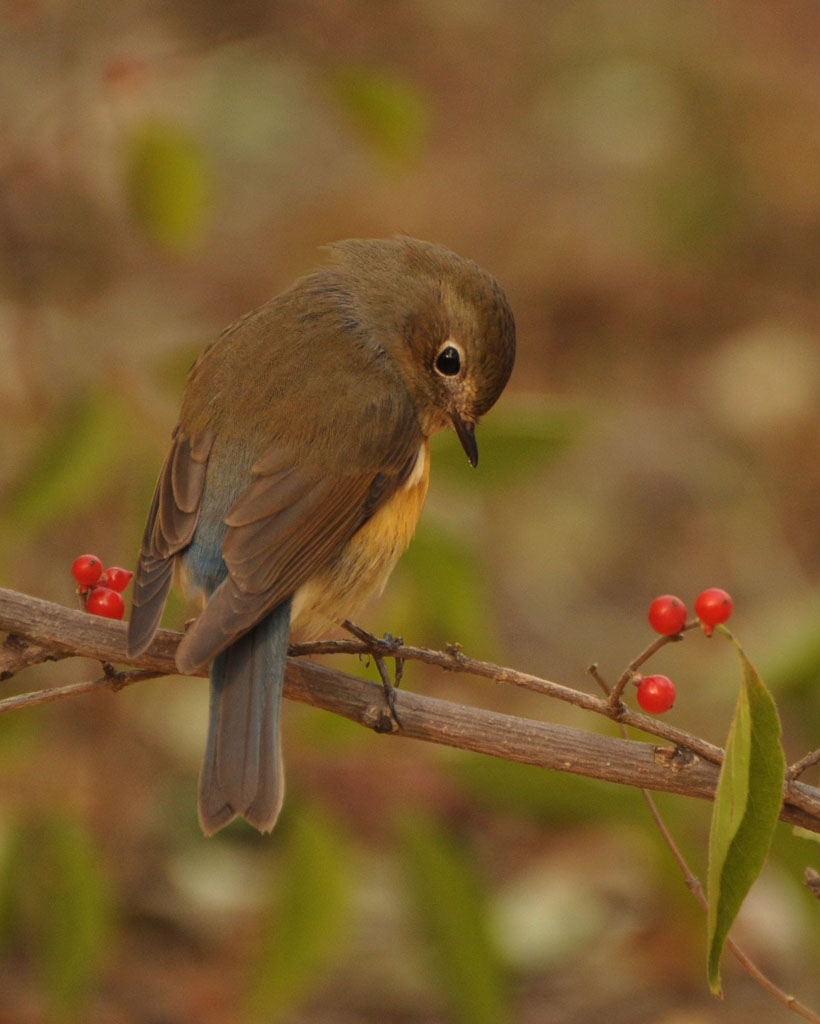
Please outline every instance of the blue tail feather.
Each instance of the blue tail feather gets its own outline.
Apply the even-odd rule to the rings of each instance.
[[[290,600],[287,600],[213,660],[211,671],[209,731],[199,786],[199,817],[204,833],[211,835],[239,814],[262,831],[271,831],[278,817],[285,796],[280,733],[280,712],[290,620]]]

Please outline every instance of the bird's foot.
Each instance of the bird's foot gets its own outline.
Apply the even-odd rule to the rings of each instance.
[[[396,692],[400,685],[403,674],[404,659],[394,656],[395,664],[395,673],[392,681],[385,660],[385,655],[389,656],[403,645],[403,639],[386,632],[383,638],[378,637],[346,619],[342,625],[349,632],[368,646],[380,676],[388,711],[374,728],[378,732],[395,732],[403,727],[396,706]]]
[[[393,636],[390,632],[385,633],[383,637],[379,637],[359,626],[349,620],[343,620],[342,627],[369,647],[372,653],[388,657],[403,645],[403,638],[399,636]]]

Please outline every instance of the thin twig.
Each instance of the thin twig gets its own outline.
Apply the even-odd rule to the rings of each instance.
[[[594,663],[587,667],[587,672],[601,688],[605,696],[609,697],[611,690],[608,684],[601,674],[597,663]],[[621,731],[623,735],[625,731],[622,726]]]
[[[37,706],[106,689],[115,692],[134,683],[163,676],[165,674],[149,669],[139,669],[126,672],[121,671],[111,674],[107,672],[102,676],[92,680],[34,691],[0,699],[0,714]]]
[[[631,660],[609,693],[609,702],[613,709],[620,707],[620,699],[626,687],[637,671],[641,667],[662,648],[671,643],[680,642],[683,638],[683,633],[697,626],[699,621],[695,619],[685,624],[678,633],[670,635],[662,635],[658,637],[651,643],[637,656]]]
[[[373,636],[370,642],[355,640],[333,640],[291,645],[289,653],[297,657],[322,654],[380,654],[418,661],[450,671],[455,671],[490,679],[496,682],[515,686],[568,703],[629,725],[681,747],[687,747],[704,759],[718,765],[722,763],[723,753],[721,748],[673,726],[621,705],[615,710],[608,700],[555,682],[510,668],[468,657],[459,650],[438,651],[404,644],[398,645]]]
[[[809,768],[820,763],[820,748],[808,753],[803,757],[787,768],[786,773],[787,778],[791,780],[796,779]]]

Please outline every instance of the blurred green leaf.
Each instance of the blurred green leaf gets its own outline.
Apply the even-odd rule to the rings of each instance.
[[[202,148],[196,140],[179,126],[160,121],[151,121],[138,128],[130,138],[126,153],[125,180],[128,201],[136,221],[145,233],[159,243],[171,249],[189,246],[198,238],[205,224],[211,203],[211,173]]]
[[[547,772],[542,768],[479,755],[463,754],[448,767],[474,800],[492,810],[521,816],[536,822],[549,825],[587,825],[591,822],[614,820],[620,823],[645,820],[646,806],[639,790],[621,786],[614,789],[611,784],[559,772]]]
[[[333,75],[329,84],[331,91],[339,102],[352,125],[381,156],[394,163],[407,163],[419,154],[424,143],[428,120],[426,103],[414,85],[398,75],[370,68],[346,68]]]
[[[25,857],[21,851],[22,831],[13,823],[4,828],[0,850],[0,955],[11,948],[22,927],[22,917],[21,896],[24,891],[24,871]]]
[[[488,926],[488,898],[469,858],[432,819],[414,815],[399,822],[400,853],[409,887],[409,895],[429,951],[432,969],[437,973],[444,995],[451,1007],[454,1019],[467,1024],[502,1024],[511,1017],[503,968],[490,938]]]
[[[179,400],[188,377],[198,357],[213,340],[209,335],[197,336],[193,340],[172,348],[156,363],[157,378],[161,385],[175,401]]]
[[[674,255],[697,254],[702,257],[711,250],[716,251],[730,243],[742,218],[741,204],[738,197],[745,191],[738,179],[736,169],[721,158],[706,156],[695,161],[686,161],[675,163],[666,177],[660,175],[655,184],[656,213],[659,233],[669,252]]]
[[[45,854],[41,884],[42,907],[43,963],[47,988],[52,998],[56,1013],[68,1020],[79,1019],[81,1009],[99,974],[112,924],[112,909],[108,881],[91,839],[77,822],[55,820],[45,831],[41,851]]]
[[[488,657],[493,653],[492,638],[496,635],[491,612],[491,597],[485,571],[473,545],[452,529],[427,521],[419,529],[403,560],[400,579],[403,587],[392,587],[385,607],[391,626],[407,637],[423,637],[425,643],[436,645],[457,641],[479,656]]]
[[[481,461],[477,471],[470,466],[453,432],[441,431],[432,439],[432,457],[435,494],[431,500],[443,507],[443,514],[436,520],[434,513],[425,515],[414,538],[393,577],[382,604],[380,616],[390,630],[408,637],[424,638],[425,644],[438,645],[457,640],[478,657],[495,658],[500,656],[496,636],[494,603],[490,576],[481,546],[483,535],[470,520],[466,503],[473,507],[482,494],[511,487],[536,475],[576,441],[587,418],[580,410],[558,411],[524,400],[503,414],[494,414],[480,427],[479,442]],[[457,501],[465,502],[465,515],[460,514]]]
[[[80,823],[60,816],[22,824],[11,837],[0,882],[0,936],[7,946],[18,932],[23,934],[43,983],[43,990],[51,1007],[50,1020],[73,1022],[86,1019],[84,1009],[98,979],[107,950],[113,917],[111,893],[108,878],[91,838]]]
[[[131,447],[130,434],[133,424],[117,403],[107,399],[102,392],[90,391],[72,400],[53,415],[44,432],[44,441],[10,492],[5,503],[6,534],[19,542],[22,534],[35,532],[65,518],[87,505],[90,495],[97,495]]]
[[[496,489],[501,485],[511,486],[542,470],[577,442],[586,421],[586,416],[580,409],[556,410],[540,403],[521,401],[507,403],[507,409],[493,410],[477,429],[479,464],[475,470],[470,465],[453,431],[441,431],[431,440],[433,472],[473,488]]]
[[[809,707],[815,707],[820,697],[820,632],[817,627],[820,610],[816,601],[812,601],[794,614],[794,626],[788,639],[781,642],[776,653],[768,658],[765,667],[765,675],[772,689],[777,693],[783,707],[785,701],[791,702],[796,713],[804,715]]]
[[[730,729],[713,809],[709,848],[708,883],[708,978],[712,991],[720,995],[720,958],[728,933],[745,897],[766,861],[782,801],[785,761],[780,739],[781,730],[776,706],[758,673],[728,630],[722,628],[736,648],[741,664],[741,686]]]
[[[792,829],[792,834],[796,837],[820,844],[820,835],[800,826],[794,826]]]
[[[305,805],[291,819],[282,869],[276,875],[277,898],[266,920],[264,938],[254,967],[248,1002],[248,1019],[272,1021],[296,1004],[326,977],[331,965],[345,949],[346,924],[350,911],[351,873],[349,850],[340,831],[317,809]]]

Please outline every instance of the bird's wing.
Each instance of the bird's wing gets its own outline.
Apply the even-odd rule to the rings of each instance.
[[[128,650],[131,655],[141,653],[151,642],[160,620],[172,579],[174,555],[189,544],[195,528],[204,486],[208,459],[213,442],[213,436],[207,433],[192,441],[178,426],[174,432],[171,446],[159,476],[143,537],[135,575],[133,605],[128,631]]]
[[[411,407],[391,403],[383,409],[385,418],[381,424],[369,422],[367,431],[344,433],[342,472],[329,472],[322,464],[332,460],[297,461],[291,446],[281,442],[273,443],[253,467],[250,484],[229,510],[222,554],[229,574],[213,592],[202,614],[188,630],[176,653],[179,671],[194,672],[258,622],[336,556],[355,533],[410,475],[423,437]]]

